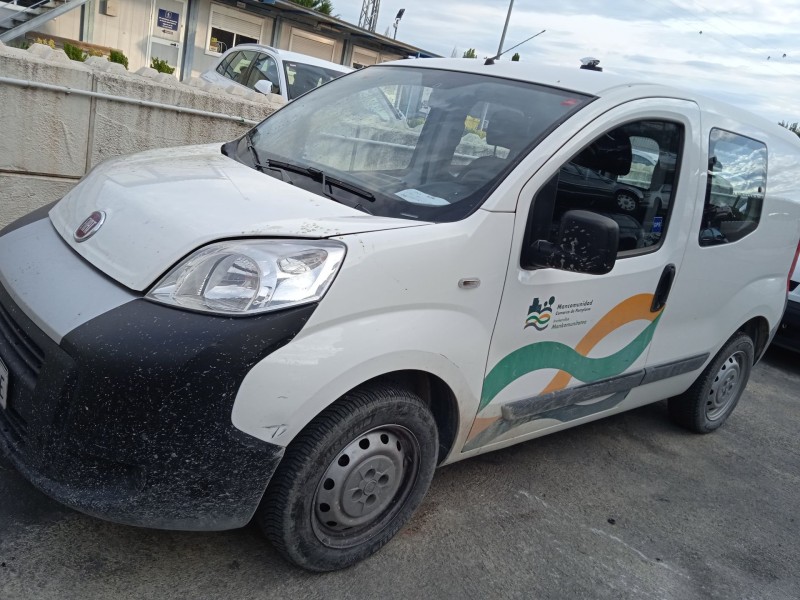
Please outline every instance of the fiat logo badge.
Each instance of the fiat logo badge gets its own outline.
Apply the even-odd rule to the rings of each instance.
[[[105,221],[106,215],[104,211],[95,211],[81,223],[74,233],[74,238],[76,242],[82,242],[90,238],[98,231]]]

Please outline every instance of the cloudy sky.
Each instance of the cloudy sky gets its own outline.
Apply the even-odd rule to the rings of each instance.
[[[800,0],[530,0],[515,0],[504,48],[508,48],[545,28],[545,33],[517,49],[522,61],[578,67],[581,57],[598,57],[605,71],[694,89],[704,94],[744,107],[774,121],[800,122]],[[382,0],[376,32],[384,34],[400,8],[407,9],[398,29],[398,39],[449,58],[455,48],[459,57],[469,48],[475,48],[479,58],[496,54],[508,8],[508,0]],[[347,21],[358,24],[362,0],[333,0],[335,14]],[[510,59],[514,50],[503,58]]]

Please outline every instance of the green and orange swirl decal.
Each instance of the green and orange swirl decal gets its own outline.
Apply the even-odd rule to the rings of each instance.
[[[544,369],[559,369],[559,371],[539,394],[545,394],[565,388],[573,377],[587,383],[621,374],[639,358],[651,341],[661,315],[662,311],[650,312],[653,294],[639,294],[625,300],[616,306],[591,328],[574,348],[558,342],[544,341],[522,347],[506,356],[489,372],[484,381],[478,412],[484,409],[506,387],[519,378],[534,371]],[[620,327],[636,320],[650,321],[648,326],[626,346],[612,355],[598,358],[588,358],[588,353],[605,337]]]

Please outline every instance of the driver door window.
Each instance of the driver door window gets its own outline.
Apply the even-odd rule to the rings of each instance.
[[[576,209],[590,211],[612,219],[619,225],[619,252],[634,251],[657,247],[666,232],[676,183],[683,129],[679,124],[662,121],[638,121],[621,126],[602,135],[562,166],[558,173],[552,222],[550,228],[550,241],[556,242],[561,219],[567,211]]]
[[[259,53],[253,66],[250,71],[245,84],[249,89],[255,89],[255,85],[260,81],[265,80],[269,81],[272,85],[273,93],[280,94],[281,91],[278,68],[275,59],[269,55],[264,53]]]

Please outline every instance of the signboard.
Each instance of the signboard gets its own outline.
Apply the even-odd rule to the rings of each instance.
[[[180,14],[178,13],[159,8],[157,18],[157,27],[160,31],[158,32],[166,36],[171,37],[177,34],[179,27]]]
[[[659,216],[655,216],[653,220],[651,230],[652,233],[662,233],[663,223],[663,217]]]

